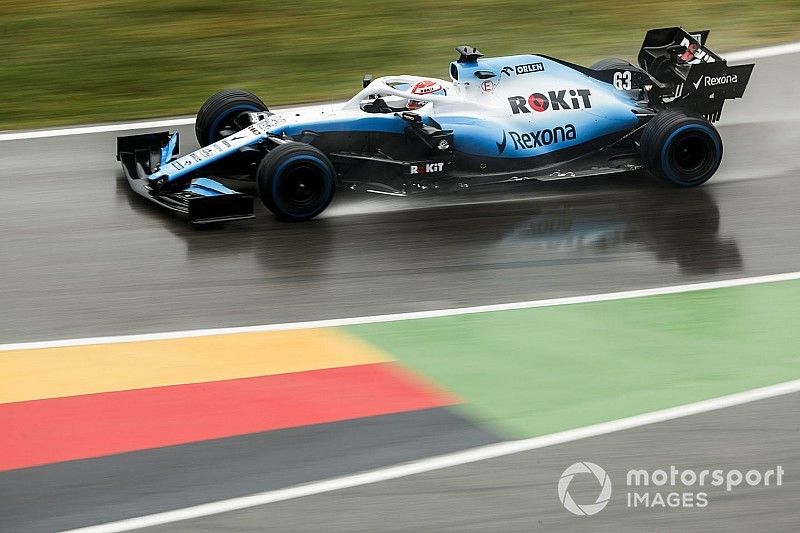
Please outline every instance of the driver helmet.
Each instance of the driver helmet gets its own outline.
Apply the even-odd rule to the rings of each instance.
[[[698,45],[694,43],[690,43],[687,48],[679,57],[681,62],[688,63],[695,59],[695,54],[699,49]]]
[[[423,80],[418,82],[412,87],[410,92],[414,94],[427,95],[434,94],[443,95],[447,93],[438,81],[430,80]],[[407,104],[407,109],[412,110],[418,109],[425,105],[428,102],[410,99]]]

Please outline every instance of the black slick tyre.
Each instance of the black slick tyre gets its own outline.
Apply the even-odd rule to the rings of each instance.
[[[633,69],[638,70],[642,70],[636,66],[625,60],[617,58],[605,58],[594,63],[590,68],[593,70],[629,70]]]
[[[652,174],[674,185],[681,187],[693,187],[703,184],[711,178],[718,169],[722,160],[723,148],[721,137],[715,127],[708,121],[700,117],[693,116],[681,110],[666,110],[659,113],[644,126],[640,141],[641,155],[647,169]]]
[[[310,145],[297,142],[289,142],[279,145],[266,154],[260,163],[256,172],[256,180],[259,197],[268,209],[275,214],[277,218],[287,221],[301,221],[313,218],[322,212],[330,203],[335,192],[336,171],[326,156],[318,149]]]
[[[198,111],[195,123],[195,129],[197,140],[201,146],[206,146],[215,142],[226,136],[230,135],[241,129],[234,122],[239,115],[246,112],[267,112],[268,108],[258,97],[247,91],[236,89],[229,89],[217,93],[208,98]]]

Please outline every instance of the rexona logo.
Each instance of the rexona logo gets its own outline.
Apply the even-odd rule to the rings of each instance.
[[[436,162],[438,163],[414,164],[410,164],[410,174],[421,174],[434,173],[443,171],[444,167],[444,162]]]
[[[510,77],[512,72],[518,75],[540,72],[544,71],[544,65],[540,62],[535,63],[531,63],[512,66],[506,66],[502,68],[501,72],[506,75]]]
[[[735,74],[727,74],[729,75],[714,76],[710,76],[706,75],[701,77],[696,84],[696,88],[699,88],[700,84],[707,87],[720,86],[718,85],[736,84],[738,81],[738,76]]]
[[[514,150],[523,150],[532,149],[577,139],[575,126],[569,123],[563,127],[559,126],[549,129],[521,133],[514,131],[509,131],[507,135],[511,138]],[[505,151],[507,144],[507,138],[506,133],[504,130],[502,142],[496,143],[500,154]]]
[[[577,90],[571,90],[549,91],[547,95],[540,93],[534,93],[526,98],[522,96],[514,96],[507,98],[513,114],[527,113],[531,113],[531,110],[538,112],[543,112],[549,109],[556,111],[560,110],[583,109],[588,109],[592,107],[590,97],[590,90],[586,89],[581,89]]]

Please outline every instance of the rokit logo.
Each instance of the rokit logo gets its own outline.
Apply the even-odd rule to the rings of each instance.
[[[526,98],[521,96],[514,96],[507,98],[513,114],[527,113],[531,113],[531,110],[538,112],[543,112],[549,109],[556,111],[561,110],[584,109],[588,109],[592,107],[590,98],[591,92],[587,89],[581,89],[577,90],[571,90],[549,91],[547,95],[540,93],[534,93]]]
[[[444,162],[436,162],[438,163],[415,164],[410,164],[410,174],[424,174],[442,172],[444,169]]]
[[[575,140],[577,138],[575,125],[568,124],[563,127],[559,126],[549,129],[546,128],[541,130],[521,133],[514,131],[504,132],[502,142],[496,143],[500,154],[505,151],[507,144],[507,137],[511,138],[514,150],[525,150],[538,148],[567,141]]]
[[[699,78],[694,84],[695,88],[698,89],[702,86],[711,87],[738,83],[738,76],[735,74],[727,74],[729,75],[712,76],[706,75]]]
[[[506,66],[502,68],[501,72],[506,75],[510,77],[512,73],[519,75],[540,72],[544,71],[544,67],[543,63],[539,62],[535,63],[524,64],[512,66]]]

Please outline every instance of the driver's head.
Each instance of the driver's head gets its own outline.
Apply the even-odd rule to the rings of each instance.
[[[411,89],[412,94],[425,95],[438,94],[442,95],[447,94],[439,82],[432,80],[423,80],[416,83]],[[428,102],[410,99],[407,104],[407,109],[412,110],[418,109],[425,105]]]
[[[698,45],[694,43],[690,43],[687,48],[679,57],[682,62],[687,63],[695,59],[695,55],[698,50]]]

